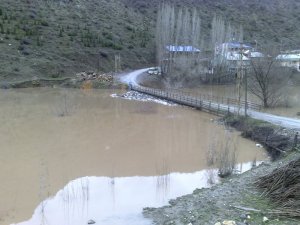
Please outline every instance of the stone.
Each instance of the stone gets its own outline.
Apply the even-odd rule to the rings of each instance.
[[[219,222],[218,222],[216,223],[214,224],[216,225],[223,225]]]
[[[222,222],[222,225],[236,225],[236,222],[231,220],[226,220]]]
[[[97,223],[93,220],[90,220],[89,219],[88,224],[94,224]]]
[[[242,214],[241,216],[240,214],[240,218],[244,220],[247,219],[247,215],[246,214]]]
[[[263,222],[267,222],[269,219],[267,217],[263,217]]]
[[[29,45],[33,42],[31,40],[27,38],[23,38],[20,42],[20,44],[25,45]]]

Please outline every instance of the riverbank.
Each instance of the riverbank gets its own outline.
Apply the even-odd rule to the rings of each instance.
[[[235,221],[227,224],[235,224],[244,225],[248,224],[255,225],[260,225],[266,223],[274,225],[298,225],[300,221],[295,219],[273,217],[269,214],[269,210],[276,208],[268,199],[260,197],[262,193],[252,184],[260,177],[284,164],[300,156],[300,152],[293,152],[284,158],[272,163],[264,163],[253,169],[240,175],[235,175],[226,179],[221,183],[209,189],[197,189],[191,194],[169,201],[170,205],[159,208],[145,208],[143,213],[146,218],[152,219],[155,224],[174,225],[184,224],[187,225],[212,225],[220,223],[226,220]],[[268,218],[268,222],[264,222],[264,217]]]
[[[21,88],[25,88],[46,87],[56,87],[71,88],[92,89],[107,88],[111,88],[120,86],[120,83],[114,82],[114,78],[112,74],[108,73],[109,74],[100,74],[93,72],[84,72],[76,74],[74,77],[56,78],[34,78],[29,80],[25,80],[21,81],[21,80],[13,82],[0,82],[0,89]]]
[[[169,205],[159,208],[145,208],[143,213],[146,218],[152,219],[155,224],[164,225],[177,225],[181,224],[190,225],[220,225],[225,221],[229,222],[223,224],[235,224],[244,225],[248,224],[255,225],[260,225],[266,223],[274,225],[298,225],[300,220],[288,218],[278,218],[270,214],[270,210],[276,208],[271,201],[265,198],[261,197],[261,192],[254,186],[254,182],[260,177],[271,172],[275,169],[283,165],[300,156],[300,151],[293,148],[290,143],[293,139],[292,133],[288,133],[287,130],[263,121],[230,115],[223,118],[224,123],[241,131],[242,136],[261,143],[267,150],[273,159],[282,156],[279,160],[268,163],[263,163],[259,166],[239,175],[234,175],[225,179],[220,183],[209,189],[197,189],[192,194],[180,197],[174,200],[169,201]]]
[[[248,117],[240,116],[230,114],[223,117],[222,120],[225,124],[236,129],[242,133],[240,134],[244,137],[259,143],[267,150],[271,158],[274,160],[290,151],[297,143],[294,142],[296,141],[295,136],[299,134],[296,131],[278,126],[262,120],[259,120]]]

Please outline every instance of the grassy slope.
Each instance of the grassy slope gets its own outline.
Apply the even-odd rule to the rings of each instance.
[[[15,1],[5,0],[1,0],[0,5],[2,13],[0,19],[3,29],[0,28],[0,74],[2,80],[18,80],[27,79],[35,76],[40,77],[55,77],[70,76],[77,72],[85,70],[94,70],[98,68],[98,58],[101,71],[110,71],[114,70],[114,59],[116,54],[121,54],[122,67],[127,68],[143,66],[149,62],[153,61],[152,57],[153,53],[147,49],[150,41],[150,37],[144,35],[143,29],[149,20],[139,13],[134,12],[132,9],[128,9],[121,3],[117,1],[95,0],[65,2],[59,1],[17,0]],[[152,24],[147,27],[153,27]]]
[[[96,70],[98,66],[98,58],[100,58],[100,71],[112,71],[114,67],[114,60],[115,54],[121,54],[122,69],[131,68],[136,68],[153,64],[155,60],[154,47],[154,29],[157,7],[160,0],[50,0],[46,1],[36,0],[0,0],[0,81],[22,80],[34,77],[58,77],[71,76],[80,71],[87,70]],[[242,0],[220,0],[216,1],[200,0],[172,0],[177,4],[191,7],[196,6],[201,11],[202,21],[202,31],[207,40],[210,32],[210,23],[214,14],[222,15],[234,25],[239,25],[239,20],[245,29],[245,37],[247,41],[257,40],[259,45],[267,44],[280,46],[284,48],[300,48],[300,29],[298,25],[300,21],[300,2],[296,0],[254,0],[250,1]]]

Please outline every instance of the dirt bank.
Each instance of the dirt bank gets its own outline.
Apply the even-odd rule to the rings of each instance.
[[[296,145],[295,141],[296,141],[295,137],[297,134],[295,131],[283,128],[265,121],[254,119],[249,117],[230,115],[232,114],[226,116],[222,119],[226,124],[242,132],[241,135],[246,138],[250,139],[259,143],[263,145],[268,152],[274,161],[276,159],[290,150]]]
[[[261,194],[253,185],[254,181],[259,177],[271,171],[281,165],[287,163],[291,160],[300,155],[300,152],[293,152],[283,159],[269,164],[264,163],[258,167],[251,170],[241,175],[236,175],[225,180],[220,184],[208,189],[195,190],[192,194],[181,197],[170,201],[170,205],[159,208],[148,208],[144,209],[144,216],[153,220],[155,224],[174,225],[184,224],[187,225],[212,225],[225,220],[232,220],[236,222],[232,224],[246,225],[244,224],[259,225],[264,224],[263,220],[266,216],[268,219],[268,224],[277,225],[299,225],[300,221],[287,218],[276,218],[268,214],[268,211],[274,207],[267,199],[260,198]]]
[[[85,89],[98,88],[104,88],[117,87],[118,85],[119,84],[114,84],[113,81],[91,80],[79,80],[72,78],[65,78],[61,79],[37,79],[21,81],[11,82],[4,82],[0,83],[0,88],[2,89],[19,88],[23,88],[44,87],[55,87],[55,86],[67,88],[81,88]]]

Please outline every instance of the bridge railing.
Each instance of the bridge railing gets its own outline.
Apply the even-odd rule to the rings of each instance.
[[[222,114],[226,113],[231,112],[235,113],[245,108],[245,103],[248,109],[252,109],[258,111],[262,109],[261,105],[251,102],[240,101],[240,105],[236,99],[221,97],[210,95],[200,95],[196,96],[192,94],[181,91],[170,89],[162,90],[164,89],[157,89],[132,85],[130,85],[130,89],[147,94],[166,100],[174,102],[180,104],[202,109],[202,110],[206,110],[218,114]]]
[[[200,99],[203,100],[209,101],[222,104],[229,105],[237,107],[239,106],[244,108],[246,103],[243,99],[240,100],[240,104],[237,99],[234,98],[224,97],[208,94],[199,94],[183,90],[173,89],[165,89],[166,92],[173,92],[191,97],[195,97]],[[256,111],[261,111],[262,107],[263,109],[262,105],[252,101],[247,101],[247,106],[248,109],[252,109]]]

